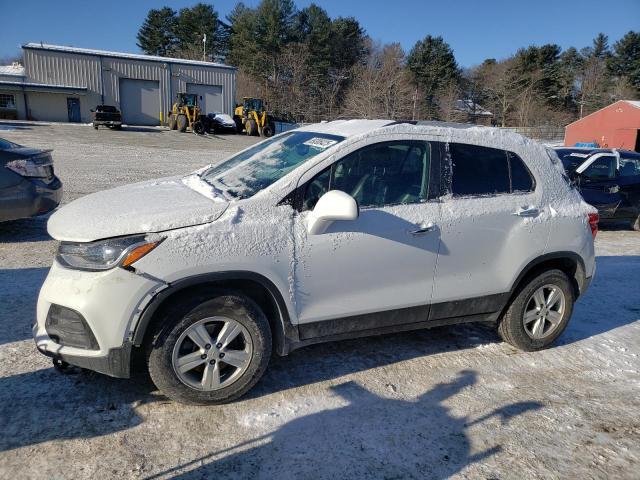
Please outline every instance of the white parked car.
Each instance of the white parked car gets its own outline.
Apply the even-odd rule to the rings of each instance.
[[[60,365],[71,364],[119,377],[128,377],[133,349],[145,351],[151,377],[160,390],[176,401],[199,404],[218,403],[235,399],[251,388],[265,371],[272,352],[281,356],[304,345],[353,337],[473,321],[494,322],[502,338],[519,349],[530,351],[548,347],[566,328],[576,299],[586,290],[595,272],[594,245],[598,216],[565,178],[561,163],[553,151],[513,133],[483,127],[424,125],[386,121],[348,120],[311,125],[278,135],[236,154],[223,163],[184,177],[150,181],[99,192],[72,202],[53,215],[48,224],[50,235],[61,241],[55,261],[40,292],[34,336],[38,349]]]

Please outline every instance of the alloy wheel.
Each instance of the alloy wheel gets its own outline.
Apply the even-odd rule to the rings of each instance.
[[[226,317],[210,317],[201,320],[189,326],[179,337],[174,347],[172,357],[172,365],[175,372],[182,383],[197,390],[212,391],[227,387],[241,377],[248,367],[251,361],[253,350],[253,344],[248,330],[237,321]]]
[[[530,338],[537,340],[542,339],[551,335],[560,325],[564,315],[566,302],[562,289],[555,285],[551,284],[547,284],[537,289],[531,296],[527,302],[523,316],[523,322],[525,331]]]

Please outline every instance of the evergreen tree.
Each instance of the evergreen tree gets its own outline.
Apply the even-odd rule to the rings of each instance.
[[[608,62],[608,67],[612,74],[618,77],[626,77],[631,85],[640,93],[640,32],[630,31],[615,43],[613,48],[614,52]]]
[[[345,18],[339,17],[332,21],[331,26],[330,42],[332,57],[332,67],[337,70],[349,68],[360,62],[367,56],[368,52],[366,45],[366,36],[358,21],[352,17]]]
[[[219,29],[218,14],[210,4],[199,3],[192,7],[181,9],[177,21],[176,27],[177,49],[183,57],[195,59],[202,59],[203,53],[206,49],[207,59],[211,56],[215,56],[223,50],[223,42],[219,35]],[[206,43],[203,49],[203,36],[206,35]]]
[[[417,42],[410,52],[407,59],[407,65],[413,76],[415,82],[420,88],[424,98],[427,115],[431,117],[437,113],[437,106],[435,100],[438,90],[458,80],[459,76],[459,70],[453,52],[448,44],[440,36],[436,37],[429,35],[422,40]]]
[[[170,55],[176,43],[175,33],[177,21],[176,12],[168,6],[160,9],[151,9],[146,18],[137,35],[137,46],[148,55],[166,56]]]
[[[603,33],[599,33],[593,40],[592,55],[598,58],[604,59],[608,57],[610,53],[610,50],[608,42],[608,36]]]

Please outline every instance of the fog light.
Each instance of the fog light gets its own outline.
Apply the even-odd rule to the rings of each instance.
[[[54,304],[52,304],[48,313],[45,324],[45,328],[49,337],[57,343],[61,345],[93,350],[98,350],[99,346],[94,335],[82,315],[74,310]]]

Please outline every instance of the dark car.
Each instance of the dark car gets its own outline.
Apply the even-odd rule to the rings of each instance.
[[[122,121],[121,112],[116,107],[108,105],[97,105],[95,109],[91,110],[93,127],[97,130],[100,125],[106,126],[110,128],[118,130],[121,129]]]
[[[219,133],[236,133],[237,131],[236,123],[230,115],[219,112],[209,113],[208,117],[210,120],[210,125],[214,132]]]
[[[569,177],[574,181],[586,201],[597,208],[600,215],[601,223],[624,222],[629,221],[634,230],[640,230],[640,153],[625,150],[609,149],[577,148],[557,148],[556,152],[560,158]]]
[[[51,155],[51,150],[41,150],[22,146],[0,138],[0,221],[5,221],[45,214],[56,208],[60,203],[62,196],[62,182],[54,175],[53,161]]]

